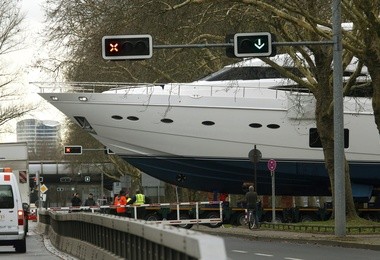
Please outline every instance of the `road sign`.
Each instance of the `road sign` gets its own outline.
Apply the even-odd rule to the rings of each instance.
[[[267,164],[268,169],[272,172],[275,171],[277,164],[275,160],[274,159],[270,159]]]
[[[251,162],[256,163],[257,163],[261,160],[262,156],[262,155],[261,151],[255,148],[253,149],[249,152],[248,156]]]
[[[41,184],[40,191],[43,193],[45,193],[48,189],[46,185],[44,183],[42,186]]]
[[[260,32],[258,33],[236,33],[234,36],[234,55],[237,57],[263,57],[272,55],[272,35],[268,32]]]
[[[27,177],[28,179],[27,175],[27,172],[25,171],[19,171],[19,182],[22,183],[27,183]]]

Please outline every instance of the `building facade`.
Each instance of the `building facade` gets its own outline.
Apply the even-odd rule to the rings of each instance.
[[[58,153],[61,142],[61,127],[59,122],[50,120],[25,119],[17,123],[17,142],[27,142],[28,146],[28,154],[30,160],[46,160],[55,159]]]

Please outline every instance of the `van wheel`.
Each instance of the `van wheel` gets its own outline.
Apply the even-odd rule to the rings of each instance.
[[[16,252],[19,253],[25,253],[26,251],[26,241],[25,237],[21,240],[16,242],[15,247]]]

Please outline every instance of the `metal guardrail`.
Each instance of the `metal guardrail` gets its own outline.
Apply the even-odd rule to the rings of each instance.
[[[47,209],[51,211],[64,212],[76,212],[84,210],[85,211],[91,211],[92,213],[101,211],[105,209],[115,209],[119,207],[124,207],[133,211],[133,219],[139,219],[139,208],[149,209],[150,208],[168,208],[176,212],[176,219],[164,219],[150,222],[154,223],[167,224],[171,225],[188,224],[217,224],[223,222],[223,202],[219,201],[206,201],[204,202],[194,202],[172,203],[156,203],[152,204],[130,205],[122,205],[118,206],[114,205],[94,206],[83,206],[55,207],[51,207]],[[219,217],[213,218],[200,218],[200,212],[204,206],[217,206],[217,208],[211,208],[219,211]],[[193,207],[195,212],[193,217],[188,219],[181,219],[181,207]]]
[[[189,230],[183,229],[161,224],[151,223],[145,221],[103,214],[82,212],[78,213],[65,213],[50,211],[40,211],[39,216],[40,222],[46,225],[45,233],[48,233],[53,245],[59,249],[82,259],[137,259],[146,260],[151,259],[192,260],[199,259],[204,260],[215,259],[222,260],[227,259],[224,242],[222,238],[217,237]]]

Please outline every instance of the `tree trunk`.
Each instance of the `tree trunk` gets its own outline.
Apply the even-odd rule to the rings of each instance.
[[[334,187],[335,180],[334,177],[334,131],[333,114],[330,105],[333,101],[332,93],[328,94],[327,95],[327,91],[321,92],[320,91],[321,95],[315,94],[316,100],[316,123],[320,138],[322,143],[325,160],[325,164],[330,180],[333,199],[335,206]],[[347,161],[344,156],[344,160],[345,170],[344,172],[345,176],[345,197],[347,218],[350,219],[358,217],[355,207],[352,194],[352,189],[350,180],[349,169]]]
[[[379,133],[380,135],[380,66],[371,66],[369,67],[368,67],[371,77],[372,81],[373,91],[372,104],[374,112],[374,119]]]

